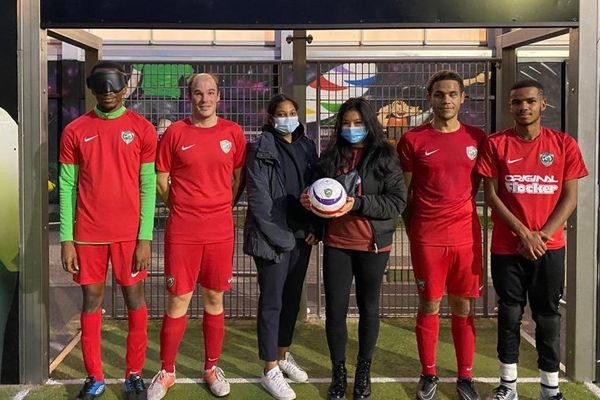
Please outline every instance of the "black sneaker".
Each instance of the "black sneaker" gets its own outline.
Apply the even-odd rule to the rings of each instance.
[[[124,382],[124,390],[126,393],[128,400],[147,400],[147,393],[143,379],[133,372]]]
[[[436,394],[437,386],[439,379],[437,376],[431,375],[421,375],[417,388],[416,399],[419,400],[431,400],[436,399]]]
[[[85,380],[84,384],[78,395],[77,399],[82,400],[93,400],[101,396],[104,392],[106,387],[104,381],[97,381],[93,376],[88,376]]]
[[[464,400],[480,400],[480,397],[477,392],[475,388],[473,380],[468,378],[460,378],[457,380],[457,384],[456,388],[459,396],[459,399]]]

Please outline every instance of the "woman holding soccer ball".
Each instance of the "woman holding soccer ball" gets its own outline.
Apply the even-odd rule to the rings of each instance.
[[[394,148],[385,141],[383,131],[372,108],[364,98],[351,98],[342,104],[337,114],[334,133],[331,137],[328,147],[319,159],[317,171],[320,177],[336,178],[345,188],[347,193],[346,204],[327,221],[324,239],[323,271],[326,302],[326,332],[332,366],[332,381],[328,390],[328,399],[344,399],[347,383],[347,373],[345,365],[347,336],[346,318],[353,278],[355,282],[356,299],[359,310],[359,346],[353,392],[353,399],[371,399],[370,371],[372,356],[379,334],[379,305],[380,289],[390,252],[397,218],[404,209],[406,201],[402,170]],[[311,208],[309,196],[306,191],[300,199],[304,208]]]
[[[260,384],[274,397],[283,400],[296,398],[296,394],[285,379],[284,374],[294,382],[308,381],[308,375],[295,361],[289,352],[299,308],[302,289],[309,261],[312,246],[318,243],[316,226],[321,226],[319,219],[300,205],[299,198],[304,188],[313,182],[313,169],[316,164],[317,156],[315,144],[305,134],[303,125],[299,123],[297,114],[298,106],[294,100],[282,94],[278,94],[271,99],[267,107],[268,117],[261,136],[253,143],[248,146],[246,166],[247,180],[248,208],[244,231],[244,252],[252,256],[257,267],[260,292],[257,316],[257,328],[259,347],[259,358],[265,362]]]

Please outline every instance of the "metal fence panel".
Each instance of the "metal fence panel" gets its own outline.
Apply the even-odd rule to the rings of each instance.
[[[390,142],[395,144],[403,132],[429,119],[430,112],[426,98],[426,81],[431,74],[442,69],[451,69],[463,75],[466,88],[467,100],[462,108],[460,117],[463,122],[489,130],[491,102],[489,79],[495,65],[492,60],[467,60],[447,62],[433,61],[373,61],[349,62],[340,60],[307,63],[307,133],[316,141],[319,151],[324,149],[332,132],[335,114],[340,105],[350,97],[365,96],[376,110]],[[278,62],[253,62],[255,63],[149,64],[126,63],[126,67],[136,75],[126,105],[138,111],[155,124],[160,132],[173,121],[189,115],[186,80],[192,72],[213,72],[219,79],[221,97],[218,114],[239,124],[245,129],[247,141],[252,141],[260,134],[265,118],[267,103],[271,96],[280,92],[291,93],[292,79],[291,63]],[[382,285],[381,316],[400,316],[415,315],[417,303],[416,290],[413,283],[408,241],[400,221],[392,249],[389,265]],[[225,296],[225,312],[227,317],[255,317],[258,297],[255,266],[251,258],[242,253],[242,230],[246,209],[245,196],[234,210],[236,241],[233,263],[234,273],[232,288]],[[151,265],[145,285],[149,316],[158,319],[163,315],[167,297],[163,277],[164,229],[168,211],[163,205],[158,204]],[[311,258],[306,281],[307,305],[309,315],[324,316],[324,298],[321,275],[321,247],[316,247]],[[112,317],[119,318],[126,317],[127,312],[120,292],[113,283],[113,298]],[[490,306],[487,296],[487,266],[484,277],[483,298],[476,301],[476,314],[488,314]],[[197,293],[191,301],[189,315],[193,318],[202,316],[202,300]],[[487,211],[480,207],[483,229],[487,231]],[[356,304],[352,297],[350,315],[357,314]]]

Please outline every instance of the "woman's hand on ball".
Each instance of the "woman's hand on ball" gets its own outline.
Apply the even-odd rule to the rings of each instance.
[[[346,204],[336,213],[331,216],[334,218],[341,217],[347,213],[353,208],[355,200],[353,197],[348,196],[346,199]]]
[[[308,187],[304,189],[304,190],[300,196],[300,202],[303,207],[308,210],[310,210],[311,206],[310,199],[308,193]]]

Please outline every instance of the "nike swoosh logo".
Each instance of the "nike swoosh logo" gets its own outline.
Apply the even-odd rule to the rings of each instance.
[[[134,273],[131,273],[131,277],[134,278],[141,272],[139,271],[138,271]]]
[[[215,358],[213,359],[209,357],[207,358],[209,362],[213,362],[218,360],[218,358]]]
[[[437,149],[430,152],[426,151],[425,150],[425,155],[426,157],[431,155],[439,151],[439,149]]]
[[[99,136],[97,135],[90,137],[86,137],[84,138],[84,142],[88,142],[92,140],[93,140]]]
[[[195,146],[195,144],[191,144],[193,145],[183,146],[182,145],[181,150],[184,151],[185,151]]]
[[[458,388],[458,390],[460,393],[462,398],[468,400],[474,400],[476,399],[472,397],[466,392],[460,388]]]
[[[422,398],[424,400],[433,400],[434,397],[436,392],[437,386],[434,386],[430,388],[430,390],[426,393],[422,393],[421,399]]]
[[[523,157],[520,158],[511,160],[512,159],[507,160],[508,165],[509,164],[512,164],[517,162],[523,160]]]

